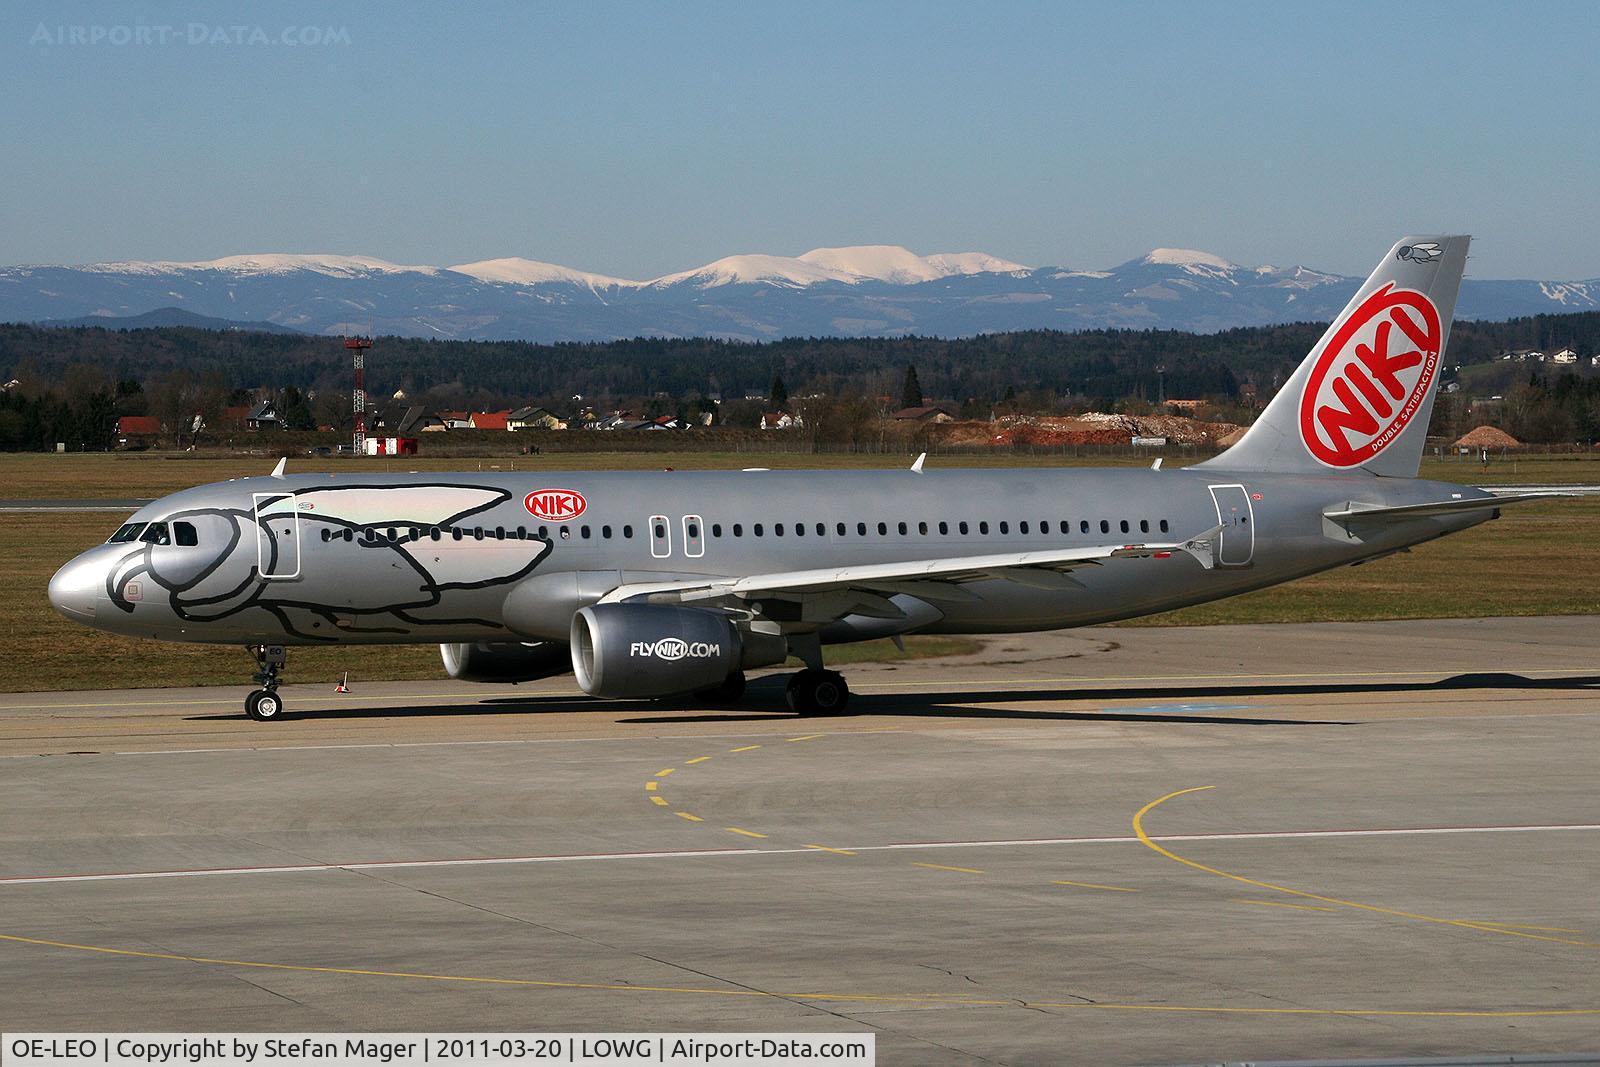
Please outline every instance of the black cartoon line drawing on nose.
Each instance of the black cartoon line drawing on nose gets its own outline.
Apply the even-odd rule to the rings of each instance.
[[[258,494],[256,509],[199,508],[167,515],[166,523],[190,522],[199,530],[198,546],[141,544],[110,570],[106,590],[111,603],[128,613],[164,593],[174,615],[181,621],[216,621],[257,609],[275,618],[287,635],[311,641],[334,641],[334,635],[311,632],[326,623],[345,633],[406,634],[421,626],[472,625],[503,629],[494,619],[447,617],[441,607],[445,593],[513,584],[533,571],[550,554],[552,542],[521,530],[463,525],[512,498],[504,489],[441,483],[390,487],[355,485]],[[327,542],[339,546],[338,581],[319,584],[320,600],[305,600],[299,583],[274,578],[287,560],[296,568],[307,547]],[[396,571],[410,574],[416,583],[396,582]]]

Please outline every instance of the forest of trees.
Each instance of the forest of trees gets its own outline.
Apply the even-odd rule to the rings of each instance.
[[[429,406],[486,410],[529,403],[570,411],[577,395],[594,406],[631,406],[645,414],[708,410],[715,399],[738,404],[747,396],[811,398],[852,412],[830,420],[857,422],[870,410],[907,406],[914,397],[950,404],[964,417],[985,417],[998,409],[1050,413],[1086,410],[1149,410],[1159,397],[1209,399],[1231,417],[1247,419],[1254,404],[1265,401],[1321,335],[1326,325],[1306,323],[1199,334],[1171,331],[1029,331],[964,338],[796,338],[761,344],[702,338],[555,344],[380,338],[367,358],[369,391],[379,405],[396,389]],[[340,424],[348,411],[348,355],[339,338],[170,327],[120,331],[2,324],[0,333],[0,380],[18,382],[0,397],[0,448],[106,448],[115,414],[153,414],[172,426],[268,389],[301,424]],[[1600,384],[1587,377],[1544,375],[1545,367],[1506,364],[1506,429],[1527,441],[1593,441],[1600,432]],[[1600,312],[1455,324],[1446,361],[1446,381],[1457,364],[1490,364],[1505,350],[1570,346],[1587,356],[1600,351]],[[1440,404],[1437,427],[1466,419],[1464,396]]]

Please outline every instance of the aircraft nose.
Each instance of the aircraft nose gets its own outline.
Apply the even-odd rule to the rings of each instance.
[[[51,579],[48,588],[48,598],[57,611],[73,621],[92,624],[104,576],[96,562],[80,556],[59,569]]]

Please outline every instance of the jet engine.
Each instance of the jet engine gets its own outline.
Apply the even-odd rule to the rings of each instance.
[[[574,615],[571,630],[571,660],[579,685],[590,695],[605,698],[648,698],[675,695],[716,687],[740,669],[782,662],[788,651],[782,636],[740,632],[728,616],[715,611],[669,605],[631,604],[603,604],[583,608]]]
[[[486,642],[441,644],[440,649],[445,669],[451,678],[473,682],[498,683],[515,683],[540,679],[566,673],[571,669],[571,658],[565,643],[552,641],[533,642]]]

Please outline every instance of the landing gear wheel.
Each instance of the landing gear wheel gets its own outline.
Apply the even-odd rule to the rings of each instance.
[[[836,715],[842,713],[849,699],[849,689],[843,676],[835,671],[809,668],[798,672],[790,679],[786,692],[787,703],[792,710],[801,715]]]
[[[287,649],[281,645],[246,645],[246,651],[255,661],[257,669],[252,678],[260,688],[250,693],[245,702],[245,713],[253,720],[264,722],[279,720],[283,710],[283,703],[277,692],[281,672],[286,663]]]
[[[727,676],[720,685],[696,691],[693,695],[699,700],[712,704],[733,704],[741,699],[746,689],[746,679],[743,671],[736,670]]]
[[[274,689],[259,689],[251,692],[246,699],[245,708],[247,715],[254,720],[264,722],[279,720],[283,710],[283,702]]]

